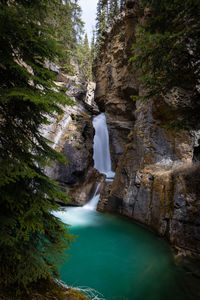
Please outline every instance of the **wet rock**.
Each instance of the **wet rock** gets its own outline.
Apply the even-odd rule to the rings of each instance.
[[[100,199],[97,206],[97,210],[100,211],[105,211],[105,207],[108,212],[109,210],[107,206],[108,204],[108,199],[110,192],[112,184],[112,182],[108,182],[104,181],[101,186],[100,189]]]
[[[81,206],[87,203],[93,197],[96,190],[97,186],[103,182],[105,178],[105,175],[99,173],[96,169],[92,168],[90,168],[86,173],[84,178],[82,179],[82,183],[77,181],[75,185],[71,186],[69,193],[69,197],[70,196],[72,200],[68,203],[68,205]]]

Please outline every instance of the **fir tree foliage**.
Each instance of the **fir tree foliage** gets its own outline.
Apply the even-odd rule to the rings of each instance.
[[[47,22],[51,25],[52,31],[54,33],[57,43],[59,43],[63,51],[63,55],[59,60],[59,64],[64,72],[68,73],[69,71],[73,76],[73,68],[70,63],[71,59],[78,56],[78,45],[81,39],[83,32],[83,23],[81,19],[81,12],[82,12],[77,0],[69,1],[60,1],[58,5],[51,6],[51,9],[49,9],[49,14],[47,18]]]
[[[45,61],[54,62],[62,53],[57,43],[53,37],[52,25],[48,21],[48,16],[52,14],[52,10],[56,7],[58,11],[63,7],[63,2],[58,0],[33,0],[19,0],[13,1],[5,0],[0,2],[0,138],[0,284],[1,288],[11,288],[15,290],[28,289],[29,284],[43,278],[47,278],[53,274],[57,274],[57,263],[63,259],[63,250],[69,246],[71,236],[60,220],[50,212],[59,208],[54,199],[67,200],[67,196],[54,181],[45,175],[44,168],[54,160],[61,162],[66,162],[63,156],[50,147],[47,140],[41,134],[41,125],[48,123],[47,115],[54,116],[62,113],[61,105],[73,105],[72,101],[59,91],[54,82],[54,73],[45,67]],[[72,26],[68,31],[73,30]]]
[[[78,48],[79,48],[78,59],[78,63],[80,71],[80,75],[81,75],[84,81],[92,81],[92,56],[87,34],[85,34],[84,40],[80,41]]]
[[[112,25],[112,23],[115,17],[119,14],[120,10],[120,8],[119,1],[117,0],[110,0],[109,3],[109,7],[108,22],[109,25]]]
[[[125,0],[99,0],[97,4],[97,8],[96,25],[96,46],[97,50],[103,45],[104,41],[104,36],[106,29],[112,26],[116,16],[124,9],[125,4]]]
[[[83,31],[83,24],[84,24],[81,19],[81,15],[82,11],[81,8],[78,3],[78,0],[71,0],[71,3],[70,1],[73,11],[73,15],[72,19],[73,23],[73,33],[74,43],[72,44],[76,45],[76,43],[80,43],[79,42],[82,37]]]
[[[120,11],[123,11],[125,7],[125,0],[120,0]]]
[[[170,91],[172,87],[180,87],[193,92],[193,99],[199,98],[200,70],[200,4],[199,0],[165,0],[161,1],[157,0],[142,0],[146,12],[145,23],[141,25],[137,33],[136,42],[133,46],[134,57],[132,59],[134,66],[142,72],[141,80],[147,88],[148,92],[146,98],[156,95],[165,94]]]
[[[97,10],[96,25],[96,29],[97,39],[99,43],[103,40],[103,34],[106,28],[108,15],[108,1],[100,0],[99,0],[97,4]]]
[[[93,62],[95,60],[97,52],[96,54],[95,36],[95,30],[93,30],[92,38],[91,45],[91,61]]]

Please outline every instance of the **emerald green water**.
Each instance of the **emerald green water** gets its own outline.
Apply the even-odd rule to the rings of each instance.
[[[61,279],[71,286],[87,286],[92,288],[104,295],[104,299],[128,300],[182,300],[189,299],[182,278],[182,274],[174,264],[171,251],[167,243],[144,228],[133,223],[126,219],[115,216],[100,213],[88,209],[80,208],[67,208],[67,212],[56,213],[65,223],[72,225],[70,230],[77,237],[68,253],[70,257],[66,263],[61,267]]]

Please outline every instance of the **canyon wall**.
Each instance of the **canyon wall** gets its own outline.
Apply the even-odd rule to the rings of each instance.
[[[42,130],[44,136],[52,142],[52,147],[56,149],[57,151],[62,152],[67,159],[69,163],[62,164],[54,162],[46,171],[48,175],[58,181],[59,183],[71,198],[71,200],[66,204],[78,206],[83,205],[90,200],[94,193],[98,184],[104,177],[104,175],[100,175],[97,170],[93,168],[94,164],[93,157],[93,146],[94,130],[92,122],[93,115],[99,113],[98,108],[94,102],[94,95],[95,83],[91,82],[87,83],[81,80],[79,74],[72,76],[65,75],[57,67],[57,78],[55,84],[63,88],[73,101],[75,105],[63,107],[63,114],[55,119],[49,120],[51,125],[45,126]]]
[[[105,33],[105,42],[95,63],[94,68],[96,84],[95,100],[101,110],[106,113],[110,138],[110,146],[113,168],[116,172],[114,182],[105,182],[102,189],[98,210],[115,212],[129,217],[138,222],[147,226],[168,239],[181,255],[200,255],[200,168],[198,163],[200,151],[200,133],[197,129],[198,124],[194,124],[193,130],[187,130],[170,128],[169,124],[174,120],[180,120],[191,108],[193,104],[189,93],[176,87],[165,97],[161,97],[144,102],[132,101],[130,95],[144,95],[145,90],[139,81],[139,74],[133,70],[133,66],[128,62],[131,55],[131,46],[135,39],[135,34],[138,24],[142,22],[145,13],[137,1],[127,1],[126,10],[116,20],[114,26]]]

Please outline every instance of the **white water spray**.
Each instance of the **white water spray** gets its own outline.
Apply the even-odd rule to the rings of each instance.
[[[58,212],[55,213],[55,216],[59,217],[64,222],[67,224],[80,227],[81,226],[88,226],[88,225],[93,223],[97,224],[97,220],[93,218],[96,218],[96,215],[94,213],[96,210],[100,196],[99,191],[100,184],[98,184],[94,195],[90,201],[82,207],[68,207],[67,210],[67,214],[66,211]]]

